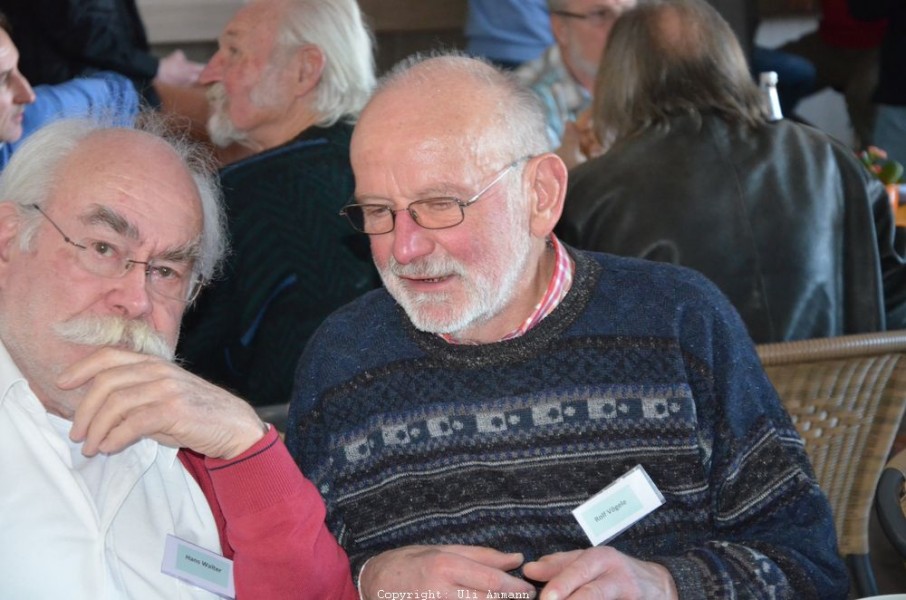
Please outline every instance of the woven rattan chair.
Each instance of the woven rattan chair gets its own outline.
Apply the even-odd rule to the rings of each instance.
[[[800,341],[758,345],[757,350],[768,375],[803,438],[819,484],[828,497],[833,513],[840,552],[846,559],[853,575],[856,592],[861,596],[878,594],[869,556],[868,528],[875,490],[906,407],[906,330]]]
[[[906,560],[906,448],[890,459],[882,472],[879,482],[875,499],[879,522],[882,530],[905,562]]]

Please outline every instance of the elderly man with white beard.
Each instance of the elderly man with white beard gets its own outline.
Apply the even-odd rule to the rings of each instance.
[[[712,284],[693,271],[657,263],[576,251],[559,242],[552,231],[562,211],[568,173],[562,160],[548,150],[542,107],[532,93],[486,63],[458,55],[406,61],[386,76],[362,113],[350,144],[357,194],[343,211],[354,229],[367,235],[386,289],[373,291],[334,313],[311,339],[300,362],[287,435],[289,450],[327,501],[327,524],[350,555],[362,597],[501,598],[579,599],[774,598],[819,600],[845,598],[848,578],[836,548],[830,509],[814,478],[801,441],[765,375],[740,318]]]
[[[371,39],[355,0],[254,0],[239,10],[220,36],[219,47],[199,79],[208,86],[212,115],[207,126],[212,140],[222,146],[236,141],[255,154],[221,169],[233,253],[221,279],[204,293],[185,323],[180,352],[190,370],[236,391],[256,406],[288,402],[295,365],[308,338],[329,313],[380,284],[364,243],[352,236],[337,214],[353,192],[353,178],[349,160],[349,142],[353,122],[375,83]]]
[[[201,286],[211,278],[224,251],[223,216],[218,191],[201,158],[184,143],[172,143],[148,131],[105,127],[82,121],[59,121],[34,134],[17,152],[0,178],[0,454],[0,531],[0,580],[4,598],[45,598],[355,598],[347,558],[324,527],[324,506],[315,489],[299,472],[272,426],[263,423],[248,403],[182,369],[172,360],[182,314]]]

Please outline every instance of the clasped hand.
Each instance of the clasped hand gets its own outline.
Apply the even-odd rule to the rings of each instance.
[[[168,446],[188,448],[209,457],[229,459],[239,455],[264,436],[266,429],[250,405],[220,388],[163,359],[116,348],[102,348],[67,368],[56,381],[60,389],[69,390],[86,386],[86,393],[75,411],[70,437],[73,441],[84,442],[82,452],[87,456],[103,453],[116,453],[146,436]]]
[[[439,598],[471,597],[463,592],[477,592],[480,598],[489,592],[501,595],[527,594],[534,599],[536,593],[533,585],[508,573],[522,565],[523,557],[518,553],[504,553],[493,549],[474,546],[439,545],[435,546],[409,546],[385,552],[372,558],[363,569],[359,584],[364,599],[392,598],[394,593],[417,592],[435,592]],[[539,600],[676,600],[678,596],[673,579],[668,570],[660,564],[636,560],[608,546],[552,554],[522,566],[526,578],[545,583]]]

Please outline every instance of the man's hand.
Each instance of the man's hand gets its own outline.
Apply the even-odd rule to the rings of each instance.
[[[110,347],[101,349],[67,368],[56,381],[61,389],[71,389],[86,386],[85,397],[75,411],[70,437],[74,442],[84,441],[83,454],[92,456],[98,453],[115,453],[147,436],[167,446],[188,448],[209,457],[229,459],[239,455],[263,437],[267,430],[249,404],[166,360]]]
[[[162,83],[175,86],[190,86],[195,84],[205,65],[200,63],[189,61],[181,50],[175,50],[165,57],[161,58],[158,65],[158,71],[155,79]]]
[[[534,586],[505,572],[520,567],[524,558],[518,553],[505,553],[489,548],[474,546],[437,545],[433,546],[408,546],[385,552],[370,559],[362,573],[359,583],[360,594],[365,599],[389,598],[391,592],[437,592],[440,598],[456,598],[458,591],[490,592],[529,593],[534,598]]]
[[[540,600],[580,600],[584,599],[617,600],[676,600],[678,596],[674,581],[668,570],[660,564],[636,560],[606,545],[589,549],[551,554],[524,566],[523,571],[526,577],[538,581],[548,582],[541,593]]]

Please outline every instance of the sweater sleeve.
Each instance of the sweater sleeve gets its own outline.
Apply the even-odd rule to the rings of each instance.
[[[671,570],[682,600],[719,597],[754,598],[772,597],[823,600],[845,598],[849,580],[839,553],[830,507],[816,481],[802,441],[771,385],[737,314],[715,290],[706,295],[708,305],[688,304],[679,322],[688,377],[695,391],[701,444],[709,474],[711,524],[709,536],[676,555],[654,558]]]
[[[201,486],[220,525],[224,527],[223,538],[224,554],[234,559],[234,576],[238,600],[268,600],[276,598],[295,598],[352,600],[359,597],[352,583],[347,557],[324,525],[325,510],[323,501],[314,487],[300,472],[272,426],[267,435],[243,454],[231,460],[204,458],[186,452]]]

